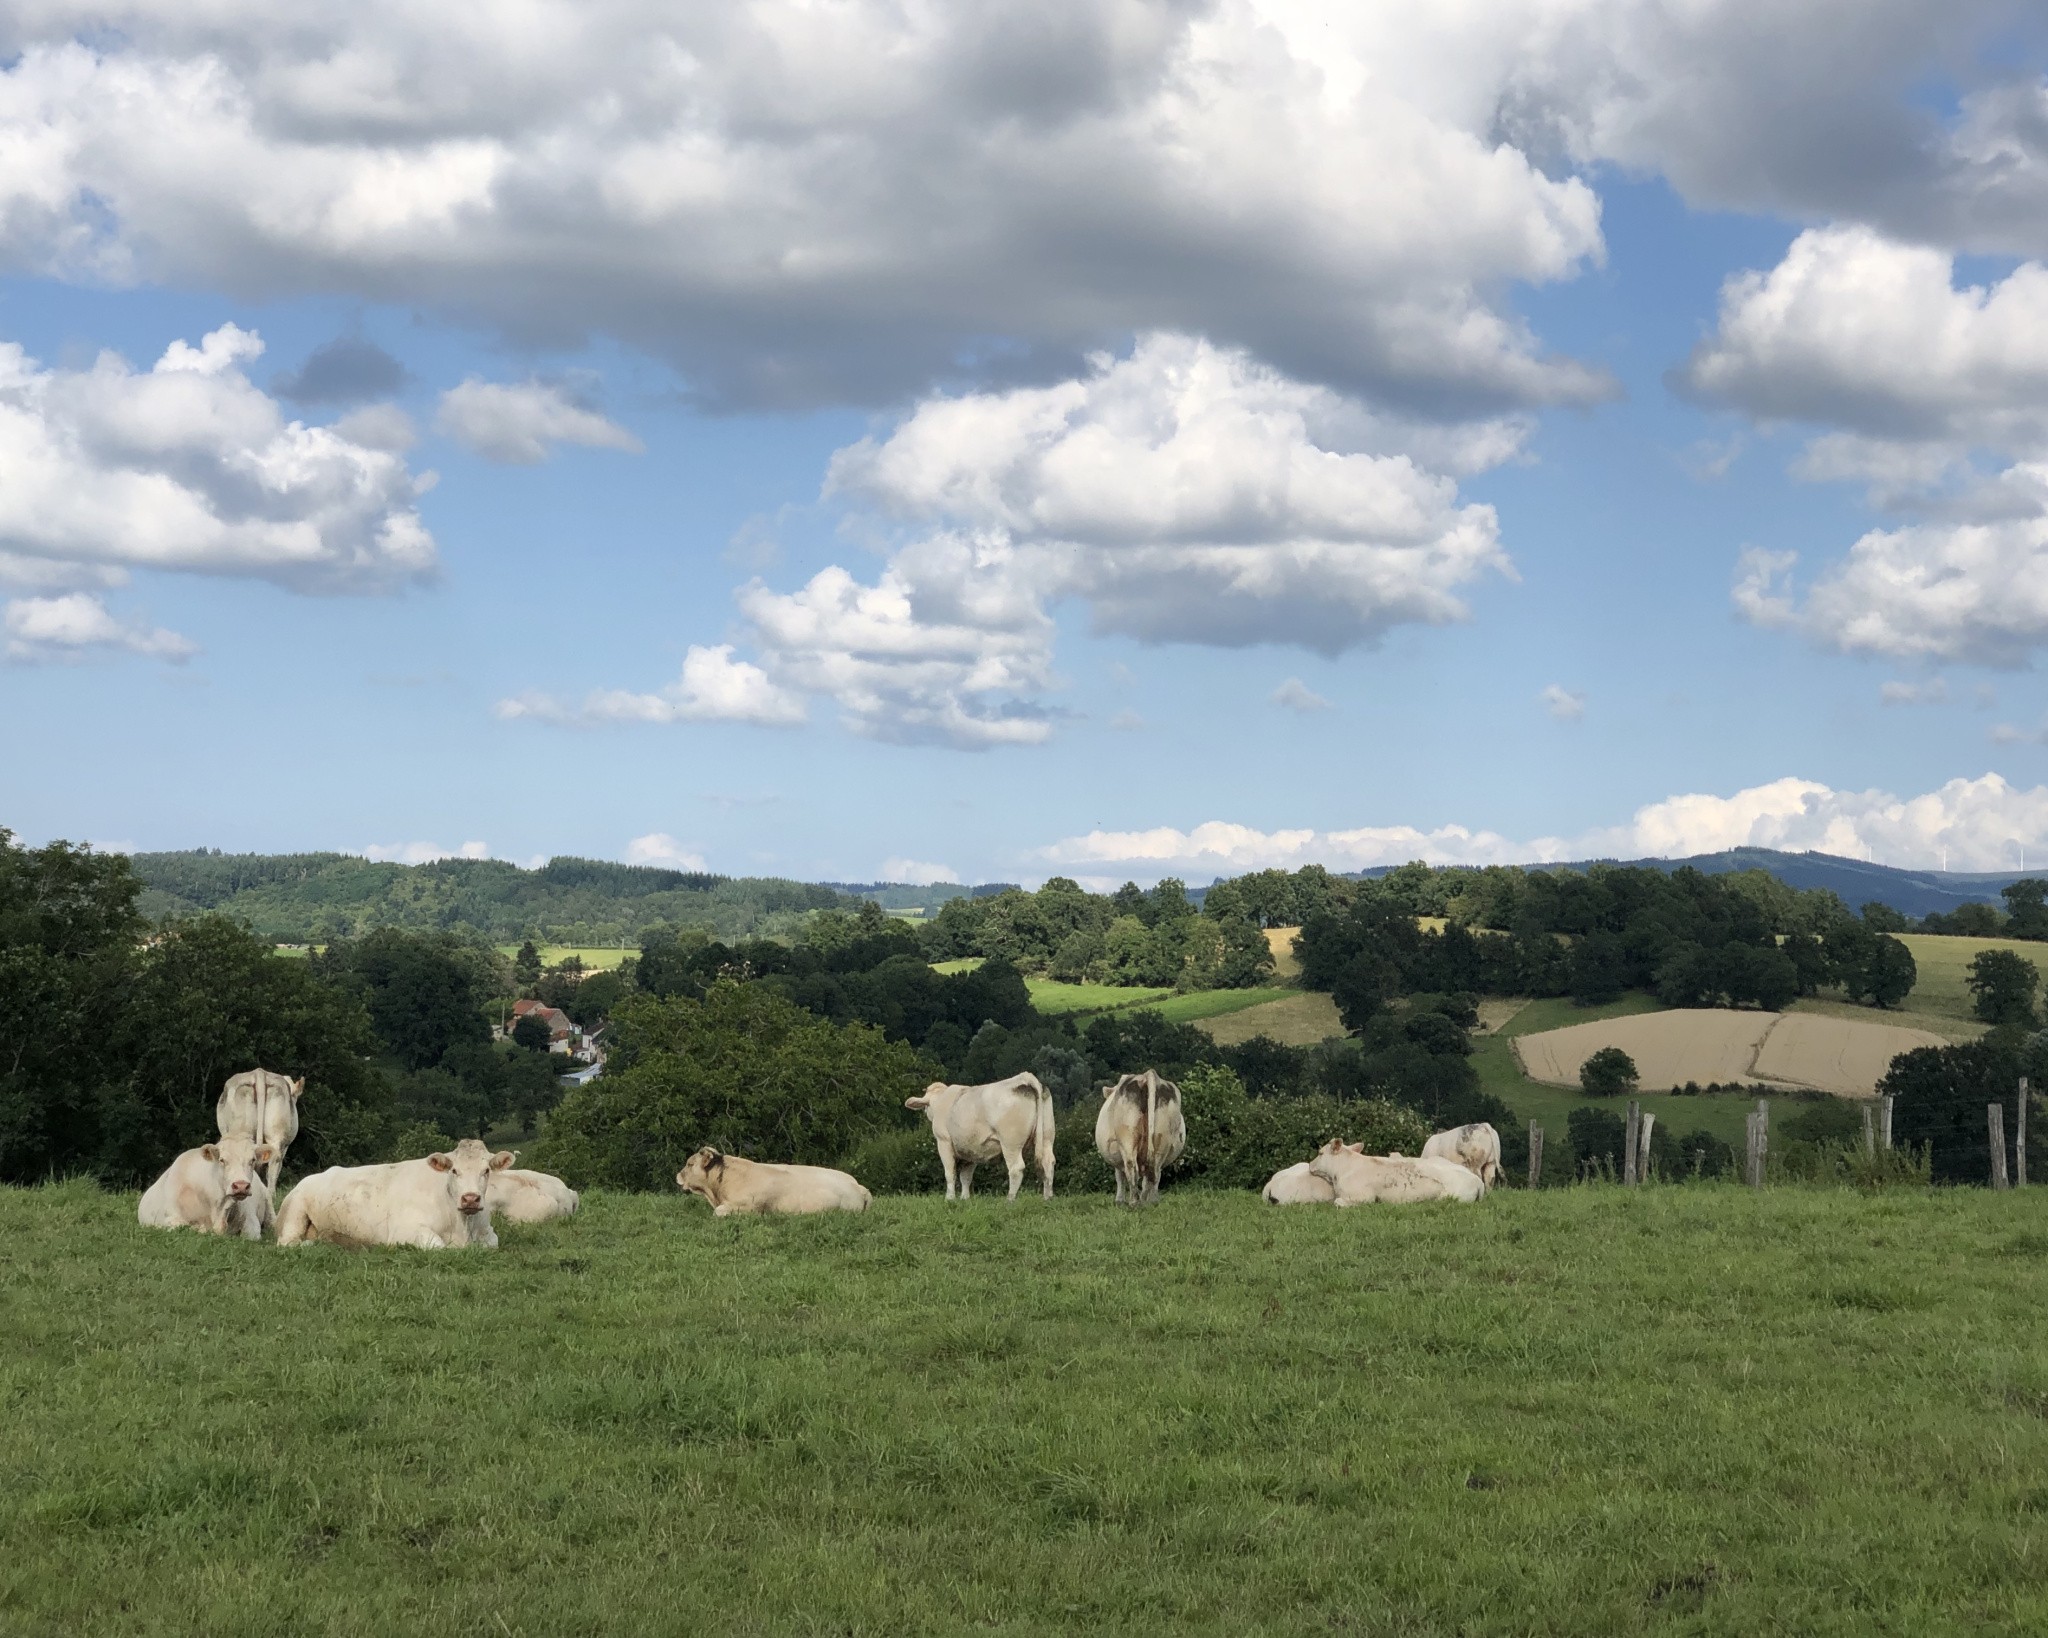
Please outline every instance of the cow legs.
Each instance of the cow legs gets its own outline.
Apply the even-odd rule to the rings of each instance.
[[[1008,1174],[1008,1198],[1012,1203],[1017,1199],[1023,1183],[1025,1168],[1025,1158],[1022,1148],[1013,1151],[1005,1150],[1003,1157]]]
[[[969,1162],[959,1167],[960,1184],[959,1198],[963,1200],[970,1198],[976,1162]]]
[[[936,1145],[945,1180],[947,1200],[954,1200],[958,1195],[955,1158],[951,1144],[941,1135],[937,1140]]]

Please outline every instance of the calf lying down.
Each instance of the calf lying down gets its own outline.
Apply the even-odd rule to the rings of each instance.
[[[679,1187],[708,1201],[717,1216],[750,1213],[806,1214],[836,1210],[864,1211],[871,1202],[871,1194],[850,1174],[829,1168],[752,1161],[707,1147],[691,1155],[676,1178]]]
[[[579,1207],[580,1195],[560,1179],[550,1174],[530,1170],[506,1169],[493,1178],[486,1199],[487,1210],[492,1217],[519,1224],[531,1224],[573,1215]]]
[[[1487,1191],[1478,1175],[1457,1163],[1438,1159],[1366,1156],[1361,1145],[1348,1145],[1333,1139],[1309,1164],[1311,1174],[1332,1186],[1335,1206],[1343,1207],[1371,1203],[1400,1204],[1442,1199],[1476,1203]]]
[[[1262,1199],[1271,1204],[1332,1203],[1336,1195],[1330,1182],[1314,1174],[1311,1162],[1302,1162],[1275,1172],[1262,1191]]]
[[[166,1228],[186,1227],[217,1235],[260,1241],[272,1220],[272,1194],[261,1169],[274,1159],[275,1149],[240,1135],[182,1152],[140,1198],[137,1218],[142,1226]]]

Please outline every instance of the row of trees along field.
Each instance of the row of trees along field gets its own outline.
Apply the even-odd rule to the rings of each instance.
[[[1794,891],[1761,871],[1709,876],[1695,870],[1594,866],[1584,874],[1494,867],[1346,884],[1349,893],[1305,917],[1299,944],[1304,985],[1330,992],[1347,1027],[1356,1030],[1397,996],[1414,991],[1569,997],[1587,1006],[1611,1001],[1629,989],[1652,992],[1673,1006],[1753,1006],[1777,1011],[1797,997],[1836,985],[1851,999],[1886,1008],[1903,1002],[1918,977],[1911,951],[1825,890]],[[1441,926],[1423,927],[1422,916],[1444,917]]]
[[[833,888],[773,878],[737,878],[561,856],[532,871],[497,860],[444,859],[417,865],[377,862],[339,854],[235,855],[205,849],[134,855],[132,865],[145,888],[137,908],[156,921],[214,912],[232,915],[269,940],[319,944],[391,927],[448,933],[492,944],[535,938],[568,945],[624,945],[651,928],[681,924],[701,926],[721,937],[793,934],[814,910],[851,907],[857,902]]]
[[[1198,911],[1182,882],[1168,877],[1148,892],[1129,882],[1112,894],[1093,894],[1069,878],[1053,877],[1034,893],[1012,888],[991,896],[951,899],[917,929],[917,948],[931,961],[978,957],[1007,961],[1027,971],[1064,981],[1201,990],[1253,987],[1270,977],[1274,964],[1258,918],[1246,913],[1234,895],[1213,888]]]

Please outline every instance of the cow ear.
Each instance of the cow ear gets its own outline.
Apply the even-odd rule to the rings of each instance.
[[[305,1087],[305,1078],[302,1077],[290,1083],[290,1096],[295,1102],[302,1094]]]
[[[210,1163],[220,1161],[220,1152],[217,1146],[212,1144],[201,1146],[200,1153],[203,1160]]]
[[[926,1110],[929,1106],[930,1100],[928,1096],[913,1096],[905,1099],[905,1107],[914,1110]]]
[[[267,1164],[275,1158],[274,1148],[266,1143],[256,1148],[252,1158],[259,1164]]]
[[[453,1158],[445,1153],[435,1153],[425,1157],[427,1162],[434,1171],[445,1173],[453,1170]]]
[[[492,1156],[490,1164],[492,1170],[502,1171],[512,1166],[516,1159],[516,1155],[513,1151],[500,1150]]]

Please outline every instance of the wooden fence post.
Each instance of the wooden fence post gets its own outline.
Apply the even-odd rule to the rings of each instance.
[[[1881,1147],[1887,1151],[1893,1149],[1893,1120],[1895,1095],[1885,1095],[1882,1101],[1881,1114]]]
[[[1528,1129],[1529,1149],[1528,1172],[1528,1186],[1533,1189],[1540,1185],[1544,1132],[1541,1125],[1532,1123]]]
[[[1745,1117],[1745,1145],[1743,1167],[1743,1180],[1752,1187],[1758,1186],[1758,1125],[1756,1112],[1751,1111]]]
[[[1862,1106],[1861,1112],[1863,1143],[1866,1155],[1874,1157],[1876,1151],[1875,1118],[1873,1108],[1867,1103]]]
[[[1638,1181],[1637,1164],[1637,1141],[1641,1118],[1640,1103],[1632,1100],[1628,1106],[1625,1124],[1625,1133],[1622,1180],[1625,1186],[1634,1186]]]
[[[1767,1169],[1769,1136],[1768,1138],[1769,1101],[1760,1098],[1755,1112],[1757,1125],[1757,1159],[1755,1187],[1763,1188]]]
[[[2003,1108],[2001,1103],[1994,1102],[1987,1105],[1987,1118],[1990,1148],[1991,1185],[1996,1191],[2009,1187],[2004,1136]]]
[[[1656,1119],[1654,1113],[1646,1112],[1641,1115],[1638,1130],[1637,1182],[1645,1185],[1650,1179],[1649,1167],[1652,1135]]]
[[[2020,1077],[2018,1085],[2014,1155],[2014,1187],[2025,1186],[2027,1182],[2027,1165],[2026,1142],[2028,1105],[2030,1098],[2029,1085],[2027,1077]]]

